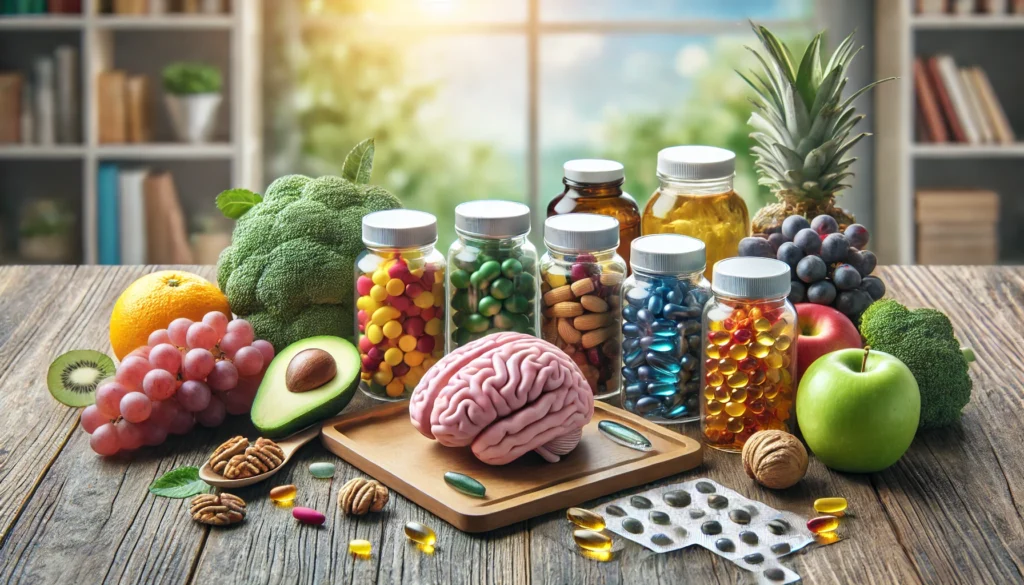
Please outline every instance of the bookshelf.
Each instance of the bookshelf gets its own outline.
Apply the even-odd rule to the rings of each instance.
[[[129,168],[143,166],[172,172],[186,217],[193,220],[216,212],[212,202],[215,195],[230,186],[262,190],[261,45],[261,3],[257,0],[232,0],[224,14],[180,14],[108,15],[109,3],[102,0],[83,0],[82,15],[0,15],[0,71],[13,68],[28,72],[34,57],[62,45],[77,46],[79,59],[79,92],[82,144],[37,145],[0,144],[0,191],[6,205],[0,205],[0,231],[8,231],[6,240],[0,237],[0,263],[20,260],[12,254],[10,230],[18,229],[7,213],[16,213],[21,201],[40,195],[32,187],[43,184],[50,194],[77,205],[81,263],[94,264],[98,262],[97,205],[97,175],[100,164],[108,162],[122,163]],[[224,79],[223,98],[212,143],[175,143],[160,84],[160,72],[165,64],[179,60],[208,62],[220,68]],[[99,143],[97,91],[98,73],[115,67],[148,77],[154,141],[146,143],[104,144]],[[45,176],[51,173],[66,175],[58,179]]]
[[[1017,235],[1019,223],[1024,221],[1024,206],[1012,199],[1024,177],[1020,159],[1024,159],[1024,142],[1009,144],[917,143],[915,133],[915,98],[913,64],[916,55],[940,52],[951,54],[959,65],[980,65],[989,72],[999,98],[1020,141],[1024,132],[1024,81],[1019,74],[1019,46],[1024,40],[1024,14],[913,14],[913,0],[875,0],[876,73],[879,78],[894,76],[899,79],[880,85],[875,91],[876,125],[876,177],[875,193],[876,225],[873,235],[880,262],[907,264],[916,262],[915,192],[920,188],[937,187],[987,188],[995,190],[1003,196],[999,229],[1000,263],[1019,262],[1024,255],[1024,242]]]

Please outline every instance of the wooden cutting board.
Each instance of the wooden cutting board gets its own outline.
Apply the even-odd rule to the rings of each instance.
[[[692,469],[702,463],[702,446],[694,440],[617,408],[597,402],[593,419],[585,428],[579,446],[558,463],[551,464],[532,452],[507,465],[491,466],[480,462],[468,448],[449,448],[422,436],[410,423],[406,401],[333,418],[323,424],[321,438],[325,447],[367,474],[465,532],[481,532],[491,530]],[[613,420],[639,431],[652,442],[653,450],[642,452],[615,443],[600,433],[596,425],[603,420]],[[455,491],[444,482],[443,475],[449,470],[474,477],[486,487],[485,498],[474,498]]]

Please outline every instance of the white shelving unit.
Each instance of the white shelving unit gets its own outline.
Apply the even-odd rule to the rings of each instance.
[[[101,0],[83,0],[83,15],[0,16],[0,37],[11,34],[77,33],[79,39],[81,111],[83,144],[29,145],[0,145],[0,165],[6,161],[82,161],[81,224],[83,260],[87,265],[97,263],[97,173],[99,164],[109,161],[174,165],[176,183],[179,169],[188,169],[188,164],[226,165],[231,186],[262,190],[261,54],[261,0],[233,0],[228,14],[199,14],[121,15],[100,13]],[[159,136],[161,142],[146,143],[100,144],[98,138],[97,80],[99,73],[116,67],[120,60],[127,58],[134,64],[146,58],[146,39],[139,40],[138,35],[165,32],[175,35],[172,40],[184,50],[191,49],[188,60],[195,60],[194,47],[188,47],[191,34],[226,35],[227,65],[223,72],[226,93],[222,108],[227,114],[226,128],[220,129],[220,141],[203,144],[168,142],[170,136]],[[152,103],[150,107],[154,115],[164,115],[163,94],[158,73],[166,61],[175,60],[174,52],[163,51],[160,61],[147,65]],[[212,212],[212,199],[222,186],[211,185],[207,198],[211,209],[191,210],[183,198],[186,214],[197,211]],[[125,56],[119,45],[123,37],[135,35],[133,54]]]
[[[1024,159],[1024,141],[1011,145],[927,144],[915,142],[915,102],[913,62],[920,49],[920,35],[938,32],[956,40],[955,35],[985,34],[988,30],[1005,34],[1021,34],[1020,42],[1024,42],[1024,15],[967,15],[921,15],[912,13],[912,0],[876,0],[876,73],[879,78],[895,76],[896,80],[882,84],[875,89],[876,125],[876,165],[875,214],[877,227],[873,232],[873,239],[880,262],[888,264],[909,264],[915,262],[915,228],[914,203],[915,191],[924,179],[915,175],[915,169],[923,161],[940,161],[934,164],[988,163],[992,161]],[[1003,107],[1010,108],[1021,101],[1018,96],[1000,94]],[[1019,60],[1019,53],[992,56],[992,63]],[[1024,174],[1014,167],[1017,179],[1024,179]]]

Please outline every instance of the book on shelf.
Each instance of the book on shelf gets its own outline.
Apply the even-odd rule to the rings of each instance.
[[[124,71],[116,70],[100,72],[97,80],[98,110],[98,136],[100,144],[117,143],[123,143],[127,140],[126,95],[126,89],[127,77]]]
[[[146,168],[122,169],[119,174],[119,188],[120,254],[122,263],[128,265],[139,265],[147,263],[147,234],[145,200],[143,187],[145,179],[149,172]]]
[[[117,265],[121,263],[120,249],[119,188],[119,170],[116,164],[108,163],[100,163],[97,174],[97,210],[98,262],[103,265]]]
[[[980,189],[923,189],[916,192],[917,259],[920,264],[992,264],[998,262],[998,241],[999,195],[993,191]]]
[[[57,142],[65,144],[75,144],[81,142],[80,131],[81,125],[79,115],[80,98],[78,68],[78,48],[70,45],[61,45],[55,51],[56,73],[56,134]]]
[[[1024,0],[1012,0],[1011,9],[1014,14],[1024,14]]]
[[[144,180],[143,188],[145,205],[147,239],[147,264],[193,264],[193,255],[189,241],[185,217],[176,190],[172,175],[168,172],[149,173]]]
[[[1008,0],[979,0],[978,11],[985,14],[1007,14],[1010,8]]]
[[[927,129],[926,135],[929,142],[945,142],[944,134],[949,141],[973,144],[1012,144],[1015,140],[1015,135],[1001,103],[994,91],[987,75],[980,67],[958,67],[952,56],[940,54],[925,58],[915,57],[914,72],[915,104],[925,122]]]
[[[33,69],[35,74],[33,90],[35,122],[35,143],[45,145],[53,145],[56,141],[56,103],[54,73],[54,59],[46,56],[36,58]]]
[[[952,14],[963,15],[970,14],[975,11],[975,0],[951,0],[950,5],[950,11]]]
[[[919,14],[941,14],[947,12],[948,5],[946,0],[916,0],[914,4],[914,11]]]
[[[126,15],[139,15],[147,13],[147,0],[113,0],[112,13]]]
[[[82,5],[81,0],[48,0],[47,4],[48,12],[53,13],[73,14],[82,12]]]
[[[23,83],[21,89],[22,89],[20,119],[20,136],[22,144],[32,144],[36,143],[36,138],[35,133],[36,127],[33,94],[31,83]]]
[[[148,109],[149,99],[148,81],[145,76],[132,76],[127,78],[126,85],[126,119],[127,141],[134,143],[145,143],[150,141],[152,135],[150,118]]]
[[[21,108],[23,77],[19,72],[0,72],[0,144],[12,144],[21,142]]]
[[[987,14],[1006,14],[1011,12],[1018,13],[1024,12],[1024,0],[998,0],[915,0],[914,5],[914,12],[918,14],[940,14],[967,15],[976,13]]]

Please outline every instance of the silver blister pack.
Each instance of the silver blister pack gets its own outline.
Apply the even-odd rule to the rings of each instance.
[[[783,565],[777,560],[814,542],[814,535],[805,527],[806,520],[795,513],[780,511],[746,497],[706,477],[682,483],[664,486],[608,502],[592,510],[604,517],[607,530],[659,553],[677,550],[693,545],[698,545],[756,574],[759,583],[787,584],[800,580],[800,576]]]

